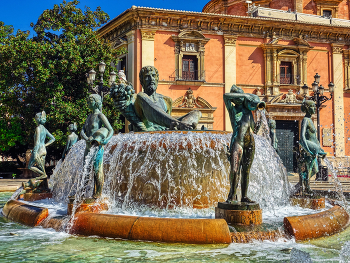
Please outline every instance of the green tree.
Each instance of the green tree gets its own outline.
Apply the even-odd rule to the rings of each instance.
[[[70,2],[63,1],[63,3],[43,12],[36,23],[31,24],[35,33],[35,37],[29,38],[29,32],[18,31],[14,34],[12,27],[0,22],[0,154],[14,158],[18,156],[24,156],[26,149],[32,147],[35,127],[34,114],[45,109],[48,116],[46,127],[56,137],[56,142],[48,148],[48,158],[54,159],[60,157],[67,139],[67,128],[70,122],[77,122],[79,131],[85,121],[88,111],[86,100],[89,94],[89,90],[85,74],[92,68],[97,69],[97,65],[102,59],[106,64],[105,85],[108,81],[108,72],[112,71],[111,62],[117,64],[117,56],[125,51],[112,49],[110,43],[99,37],[95,30],[109,20],[109,16],[98,7],[94,12],[88,8],[84,11],[77,7],[79,2],[75,0]],[[119,119],[119,112],[113,109],[111,100],[107,95],[104,100],[103,111],[116,131],[123,126]]]

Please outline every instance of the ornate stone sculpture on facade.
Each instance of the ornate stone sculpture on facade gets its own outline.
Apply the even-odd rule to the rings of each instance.
[[[300,158],[300,163],[301,165],[299,173],[299,183],[301,188],[302,194],[312,194],[309,181],[312,176],[318,172],[318,157],[324,158],[326,155],[316,137],[317,131],[311,118],[311,115],[315,113],[316,107],[314,102],[310,100],[304,100],[301,107],[301,110],[306,113],[301,125],[301,133],[299,143],[301,147]]]
[[[255,145],[253,135],[253,129],[255,133],[260,128],[255,125],[252,113],[251,111],[264,106],[264,102],[261,102],[257,95],[244,93],[242,89],[234,85],[233,85],[229,93],[224,93],[224,101],[229,114],[233,131],[229,152],[230,152],[231,171],[230,175],[231,183],[231,188],[227,200],[227,202],[237,201],[237,194],[238,184],[241,178],[241,189],[242,193],[241,202],[253,203],[247,196],[249,181],[249,174],[255,151]]]
[[[184,102],[177,107],[195,108],[194,107],[196,106],[200,108],[202,107],[202,106],[198,104],[196,98],[193,94],[193,92],[191,88],[189,88],[184,97],[183,101]]]
[[[78,140],[78,136],[75,132],[77,129],[77,124],[75,123],[69,125],[68,130],[72,133],[68,136],[66,145],[62,155],[62,160],[64,160],[66,156],[72,147],[77,141]]]
[[[156,93],[159,77],[158,70],[152,66],[146,66],[141,69],[139,76],[143,91],[133,96],[134,90],[131,84],[118,83],[111,88],[111,95],[115,102],[116,107],[131,124],[131,129],[129,130],[138,131],[175,130],[188,130],[193,129],[197,126],[198,122],[201,117],[201,111],[195,110],[177,119],[170,116],[172,109],[172,102],[171,98]]]
[[[84,161],[91,150],[92,146],[98,146],[98,151],[91,161],[93,163],[94,175],[94,183],[93,198],[97,198],[101,196],[104,181],[103,166],[103,161],[104,145],[106,145],[113,135],[113,130],[107,118],[102,112],[102,100],[100,95],[96,94],[91,94],[88,99],[88,106],[91,111],[91,113],[87,118],[81,132],[81,136],[86,142],[86,146],[84,156]]]
[[[292,104],[300,103],[303,101],[299,100],[298,100],[297,96],[292,92],[294,91],[290,89],[289,91],[288,89],[288,95],[287,93],[285,99],[280,100],[279,103],[283,103]]]
[[[23,183],[23,188],[28,191],[39,192],[44,192],[48,190],[47,177],[45,169],[46,147],[53,143],[55,140],[54,136],[43,126],[46,122],[46,115],[45,110],[41,112],[36,114],[35,119],[38,125],[36,128],[34,136],[34,146],[28,165],[28,169],[34,172],[39,174],[40,176],[30,180],[26,183]],[[51,139],[45,144],[46,137]]]

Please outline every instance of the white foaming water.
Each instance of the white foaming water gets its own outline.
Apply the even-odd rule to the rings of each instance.
[[[253,200],[259,203],[261,207],[271,211],[276,207],[284,206],[288,204],[290,189],[290,185],[287,178],[287,172],[280,158],[269,142],[260,136],[254,135],[255,145],[255,151],[254,160],[250,172],[250,182],[248,190],[248,196],[253,198]]]
[[[256,112],[257,122],[261,123],[260,124],[259,131],[258,129],[257,135],[264,137],[271,145],[270,131],[267,120],[266,116],[266,112],[265,109],[258,109]]]
[[[337,173],[338,172],[333,166],[329,160],[325,156],[324,161],[327,166],[329,171],[331,171],[331,174],[336,193],[337,193],[340,200],[341,204],[347,211],[348,212],[350,212],[348,204],[345,197],[343,193],[342,185],[338,178]]]
[[[107,213],[122,213],[154,216],[189,217],[213,217],[213,208],[217,201],[225,201],[229,190],[229,170],[230,166],[226,154],[226,148],[230,142],[232,134],[210,132],[202,133],[190,132],[184,133],[161,133],[119,134],[113,137],[106,148],[104,156],[104,165],[105,181],[102,196],[108,199],[110,211]],[[253,200],[259,203],[263,209],[272,210],[288,203],[289,185],[286,172],[280,159],[273,148],[264,138],[255,135],[255,158],[252,164],[248,196]],[[84,189],[82,176],[89,174],[87,168],[83,168],[84,141],[78,141],[71,150],[64,161],[55,170],[50,183],[55,201],[66,203],[71,195],[92,196],[92,177],[90,173],[88,190],[83,195],[79,194],[80,189]],[[197,210],[192,208],[203,202],[209,204],[209,208]]]

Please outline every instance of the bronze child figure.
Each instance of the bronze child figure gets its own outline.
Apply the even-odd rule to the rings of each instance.
[[[64,160],[66,156],[69,152],[73,145],[77,142],[78,138],[78,136],[75,132],[77,129],[77,124],[75,123],[69,125],[68,130],[72,133],[68,136],[66,145],[62,155],[62,160]]]
[[[46,122],[46,115],[45,110],[35,115],[35,120],[38,125],[36,128],[34,136],[34,147],[32,151],[28,165],[28,169],[35,172],[39,174],[40,176],[30,180],[26,183],[22,183],[24,188],[31,188],[40,192],[39,187],[47,188],[47,179],[46,181],[47,176],[45,170],[46,147],[53,143],[55,140],[54,136],[43,126]],[[46,143],[45,143],[46,137],[48,137],[51,139]]]
[[[84,156],[84,160],[85,160],[93,145],[98,146],[98,151],[92,161],[93,162],[94,176],[94,183],[93,198],[97,198],[101,196],[104,181],[103,166],[103,161],[104,145],[106,145],[113,135],[113,130],[106,116],[102,112],[102,99],[100,95],[96,94],[91,94],[88,99],[88,106],[91,111],[90,115],[87,118],[83,127],[81,131],[81,136],[86,142],[86,146]]]
[[[251,94],[244,93],[242,89],[234,85],[233,85],[229,93],[224,93],[224,101],[229,113],[230,118],[233,131],[233,135],[231,139],[230,149],[229,147],[231,168],[230,174],[231,188],[226,202],[238,201],[237,198],[237,192],[238,184],[241,178],[241,189],[242,193],[241,202],[254,203],[247,196],[249,181],[249,174],[255,151],[255,145],[253,135],[253,131],[256,132],[259,127],[255,125],[252,113],[253,110],[257,110],[258,107],[264,107],[264,102],[261,102],[258,96]]]

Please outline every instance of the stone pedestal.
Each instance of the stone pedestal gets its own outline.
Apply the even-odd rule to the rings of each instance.
[[[27,193],[23,194],[23,200],[26,201],[34,201],[50,198],[52,198],[52,193],[48,192],[46,193]]]
[[[291,205],[295,206],[299,206],[303,208],[306,208],[316,210],[325,208],[325,198],[317,198],[305,197],[301,197],[295,196],[290,199]]]
[[[255,203],[245,203],[237,202],[231,203],[223,202],[219,202],[217,207],[215,209],[215,218],[220,218],[225,219],[228,224],[247,225],[258,225],[262,224],[262,211],[260,208],[259,204]]]
[[[98,213],[102,211],[108,210],[108,205],[102,201],[97,201],[96,199],[92,198],[86,198],[77,208],[75,212],[75,213],[82,212],[87,212]],[[68,215],[71,215],[73,210],[74,202],[74,198],[70,198],[69,200],[67,212]]]

